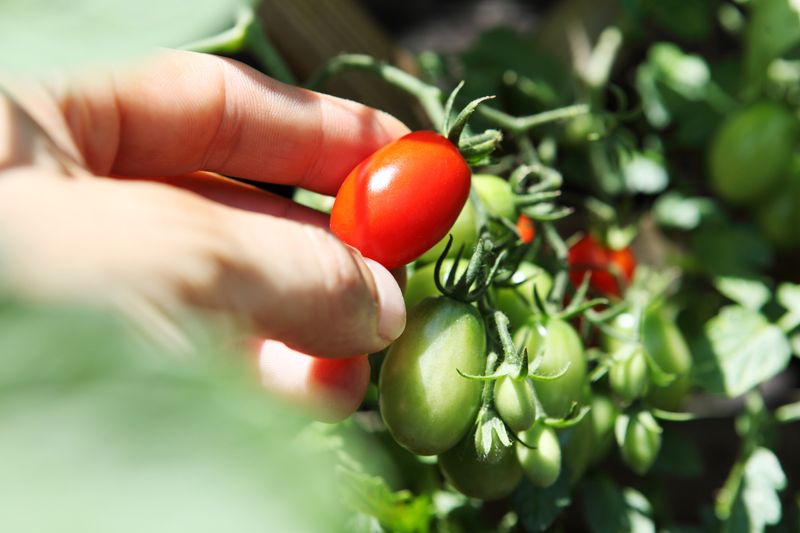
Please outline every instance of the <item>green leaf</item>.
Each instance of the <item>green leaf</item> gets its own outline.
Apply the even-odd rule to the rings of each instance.
[[[703,58],[699,56],[685,53],[672,43],[658,43],[652,46],[648,54],[648,61],[654,68],[657,79],[672,90],[689,100],[695,100],[705,97],[708,84],[711,80],[711,75],[709,67]]]
[[[712,219],[721,218],[722,214],[717,204],[711,198],[697,197],[688,197],[676,191],[670,191],[660,196],[656,201],[653,208],[656,220],[661,226],[684,230],[690,230],[698,228],[702,222]]]
[[[758,89],[763,81],[770,62],[800,42],[800,4],[795,0],[757,0],[750,2],[751,12],[746,33],[744,55],[746,76],[753,89]]]
[[[669,177],[662,163],[654,158],[638,152],[632,155],[622,166],[622,173],[627,189],[632,193],[654,194],[663,191],[667,186],[669,182]]]
[[[393,492],[388,486],[382,477],[370,475],[347,469],[339,469],[343,487],[343,498],[349,505],[365,514],[375,518],[390,531],[405,532],[427,531],[433,511],[433,504],[427,496],[414,496],[408,491],[401,491]]]
[[[782,514],[781,501],[778,493],[786,487],[787,479],[778,459],[773,452],[765,448],[758,448],[749,457],[744,467],[744,475],[730,514],[723,526],[724,533],[753,532],[762,532],[767,525],[774,525],[780,521]]]
[[[698,347],[697,380],[711,392],[723,392],[731,397],[739,396],[774,376],[785,368],[789,360],[790,350],[788,341],[780,329],[759,313],[741,306],[726,306],[705,325],[704,343]]]
[[[787,283],[782,283],[778,288],[776,292],[776,299],[782,306],[790,312],[800,315],[800,285]]]
[[[0,69],[16,71],[39,70],[62,66],[113,62],[151,52],[159,47],[180,47],[220,33],[235,26],[239,9],[246,3],[242,0],[195,0],[188,9],[186,2],[178,0],[80,0],[64,1],[42,0],[6,0],[0,8]]]
[[[3,529],[8,531],[155,532],[192,531],[262,531],[265,524],[277,531],[335,531],[343,522],[345,510],[333,495],[337,494],[332,465],[325,457],[295,442],[294,436],[307,422],[269,400],[237,354],[223,354],[215,337],[198,328],[190,336],[199,344],[196,352],[179,357],[147,344],[108,314],[69,307],[43,307],[8,302],[0,307],[0,417],[0,454],[4,459],[0,498],[3,503]],[[309,500],[314,502],[314,513],[306,512]]]
[[[652,509],[650,504],[642,494],[630,488],[622,490],[609,479],[604,477],[585,480],[581,487],[583,498],[584,515],[590,531],[594,533],[618,532],[647,533],[655,533],[655,527],[652,517]]]
[[[772,250],[761,235],[751,227],[744,225],[710,225],[702,227],[692,235],[692,250],[699,263],[700,269],[710,276],[732,276],[758,279],[759,272],[770,265],[772,261]]]
[[[771,291],[764,281],[757,279],[729,276],[718,276],[713,281],[714,285],[718,291],[735,302],[749,309],[756,311],[760,309],[768,302],[771,297]]]
[[[511,496],[511,506],[517,512],[519,519],[526,531],[533,533],[547,531],[559,514],[571,504],[569,477],[566,469],[562,468],[558,480],[552,485],[546,488],[541,488],[536,486],[525,477],[521,483]]]

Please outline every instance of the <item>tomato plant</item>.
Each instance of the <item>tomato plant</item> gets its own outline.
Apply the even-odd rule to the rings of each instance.
[[[478,231],[477,216],[474,204],[469,198],[464,205],[459,215],[449,232],[453,238],[453,242],[448,255],[453,258],[457,253],[459,249],[463,247],[464,253],[469,255],[478,237]],[[422,255],[419,260],[426,263],[435,261],[441,254],[445,247],[448,237],[446,236],[433,247]]]
[[[480,401],[481,383],[467,379],[458,372],[477,374],[483,371],[485,352],[485,331],[482,319],[473,306],[444,297],[424,299],[409,312],[405,331],[390,347],[382,366],[379,385],[380,410],[387,427],[398,442],[415,453],[422,455],[440,454],[454,446],[467,432],[474,421]]]
[[[534,287],[541,298],[545,298],[552,288],[552,278],[546,270],[529,262],[523,262],[517,268],[516,272],[511,276],[510,281],[516,287],[499,287],[494,290],[495,300],[498,309],[504,312],[509,320],[512,331],[523,325],[532,314],[534,307]]]
[[[526,377],[516,380],[508,376],[499,378],[495,383],[494,396],[495,407],[502,419],[513,432],[525,431],[531,427],[535,421],[537,412],[535,394],[532,381]]]
[[[599,242],[593,237],[588,235],[583,237],[569,249],[568,259],[570,266],[570,273],[573,284],[577,286],[581,283],[585,274],[590,272],[590,287],[601,294],[620,297],[627,284],[632,280],[637,261],[629,247],[618,250],[610,249]]]
[[[442,239],[457,219],[467,199],[470,188],[470,169],[456,146],[439,134],[429,131],[418,131],[410,133],[378,150],[356,166],[342,183],[331,212],[330,228],[339,238],[358,249],[364,256],[375,260],[389,269],[404,265],[420,256]]]

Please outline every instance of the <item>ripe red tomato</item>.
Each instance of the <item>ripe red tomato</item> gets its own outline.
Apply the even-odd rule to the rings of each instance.
[[[516,228],[522,242],[526,244],[530,243],[534,240],[536,233],[536,229],[533,220],[525,214],[520,214],[516,223]]]
[[[606,247],[590,236],[585,236],[569,249],[568,259],[572,283],[576,286],[580,285],[586,272],[591,272],[590,287],[596,291],[605,295],[619,297],[625,285],[620,286],[620,279],[626,284],[632,280],[636,264],[635,258],[629,247],[618,250],[613,250]]]
[[[432,131],[417,131],[409,134],[383,147],[364,160],[350,172],[339,190],[332,210],[330,226],[333,233],[368,257],[391,269],[412,261],[436,244],[452,227],[468,197],[470,188],[470,169],[456,147],[444,137]]]

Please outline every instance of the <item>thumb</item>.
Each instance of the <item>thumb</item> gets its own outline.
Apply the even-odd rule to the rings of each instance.
[[[398,337],[405,327],[405,307],[400,288],[391,273],[374,261],[366,259],[325,230],[315,226],[281,218],[231,210],[230,229],[241,250],[232,258],[240,263],[237,270],[243,274],[237,277],[242,283],[225,292],[234,307],[249,311],[244,315],[251,317],[257,333],[278,340],[299,351],[329,357],[378,352]]]

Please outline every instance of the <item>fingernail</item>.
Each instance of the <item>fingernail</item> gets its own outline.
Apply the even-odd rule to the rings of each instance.
[[[368,258],[364,258],[365,263],[371,272],[377,289],[379,306],[378,334],[384,339],[390,342],[395,340],[404,330],[406,319],[405,306],[401,290],[391,273],[378,263]]]

